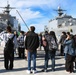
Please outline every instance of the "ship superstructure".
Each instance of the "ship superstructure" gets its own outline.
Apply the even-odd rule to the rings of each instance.
[[[61,35],[62,31],[68,32],[66,31],[68,31],[74,34],[76,34],[76,18],[74,18],[71,16],[63,13],[63,11],[67,11],[60,8],[62,7],[58,7],[58,9],[56,11],[58,12],[58,16],[54,19],[52,19],[50,20],[48,26],[47,24],[48,31],[54,30],[56,32],[57,36]]]
[[[6,7],[0,7],[1,8],[5,9],[4,10],[3,13],[0,13],[0,32],[6,29],[7,25],[10,25],[11,26],[13,30],[20,31],[21,27],[20,29],[21,25],[20,27],[18,20],[17,21],[16,16],[11,16],[10,13],[10,9],[16,9],[14,7],[10,7],[10,5],[8,3]]]

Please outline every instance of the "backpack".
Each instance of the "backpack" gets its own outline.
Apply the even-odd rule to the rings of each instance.
[[[48,40],[49,50],[53,51],[51,50],[57,50],[58,46],[54,38],[53,37],[49,37]]]
[[[3,50],[8,51],[9,51],[9,52],[13,50],[14,50],[14,46],[13,39],[15,36],[15,35],[11,38],[9,38],[5,45],[5,49]]]

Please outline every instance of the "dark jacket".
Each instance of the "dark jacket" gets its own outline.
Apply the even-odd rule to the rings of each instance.
[[[36,32],[31,32],[31,31],[26,35],[25,44],[25,48],[31,52],[36,51],[37,47],[38,49],[39,43],[39,39],[38,34],[34,33]]]
[[[62,35],[60,38],[59,42],[62,46],[64,42],[64,40],[65,40],[67,36],[66,35]]]

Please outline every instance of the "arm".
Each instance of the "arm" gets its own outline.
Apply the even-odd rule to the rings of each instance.
[[[72,44],[72,40],[68,40],[66,39],[63,44],[66,45],[70,44],[71,42]]]
[[[14,40],[14,48],[17,48],[18,46],[17,39],[15,35],[13,42]]]
[[[26,35],[25,42],[25,49],[27,49],[27,37]]]
[[[62,41],[62,37],[61,35],[59,42],[59,45]]]
[[[38,34],[37,37],[38,39],[37,40],[38,44],[37,49],[39,46],[39,39]]]

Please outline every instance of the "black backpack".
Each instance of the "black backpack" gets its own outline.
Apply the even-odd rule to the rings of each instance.
[[[14,50],[14,46],[13,39],[15,35],[11,38],[9,38],[5,45],[5,49],[3,50],[9,51],[9,52],[13,50]]]

